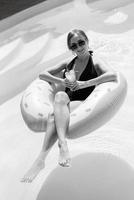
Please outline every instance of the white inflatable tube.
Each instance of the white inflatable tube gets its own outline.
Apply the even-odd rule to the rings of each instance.
[[[108,82],[98,85],[86,100],[81,103],[76,109],[71,112],[70,120],[69,133],[69,138],[75,138],[83,136],[97,129],[103,125],[112,118],[121,106],[125,98],[127,90],[127,84],[125,79],[121,73],[117,73],[117,82]],[[54,96],[56,92],[54,88],[48,82],[38,79],[37,78],[26,90],[22,98],[21,103],[21,110],[23,118],[27,125],[30,129],[36,132],[41,132],[46,130],[47,121],[49,112],[53,111],[53,106],[52,104]]]

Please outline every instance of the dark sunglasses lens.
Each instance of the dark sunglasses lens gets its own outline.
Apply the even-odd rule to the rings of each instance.
[[[85,41],[83,40],[81,40],[78,42],[79,46],[84,46],[85,45]]]
[[[77,44],[72,44],[71,48],[72,50],[76,50],[77,48]]]

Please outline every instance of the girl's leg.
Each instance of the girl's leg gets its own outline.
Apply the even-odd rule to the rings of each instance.
[[[62,91],[63,92],[59,92],[55,95],[54,108],[54,114],[56,127],[57,131],[58,139],[58,144],[60,152],[59,159],[59,164],[62,166],[68,167],[70,164],[70,157],[68,148],[67,144],[66,137],[68,130],[69,125],[70,117],[69,105],[70,101],[67,94],[66,93]]]
[[[24,182],[32,182],[33,180],[39,173],[44,167],[45,165],[44,163],[46,158],[52,147],[55,143],[57,139],[57,135],[54,119],[54,115],[52,114],[50,114],[48,118],[47,127],[47,128],[43,144],[41,151],[39,155],[35,161],[32,166],[25,175],[21,181]]]

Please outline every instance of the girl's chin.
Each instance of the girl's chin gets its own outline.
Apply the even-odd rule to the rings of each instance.
[[[86,51],[82,51],[77,53],[79,54],[77,55],[82,56],[84,56],[88,53]]]
[[[83,49],[82,51],[79,51],[78,54],[81,55],[85,54],[86,53]]]

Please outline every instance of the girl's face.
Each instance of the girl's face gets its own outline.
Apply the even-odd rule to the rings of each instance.
[[[76,56],[81,56],[79,57],[83,56],[88,53],[88,42],[85,38],[84,36],[80,35],[75,35],[77,36],[73,36],[70,41],[70,49],[78,55]]]

